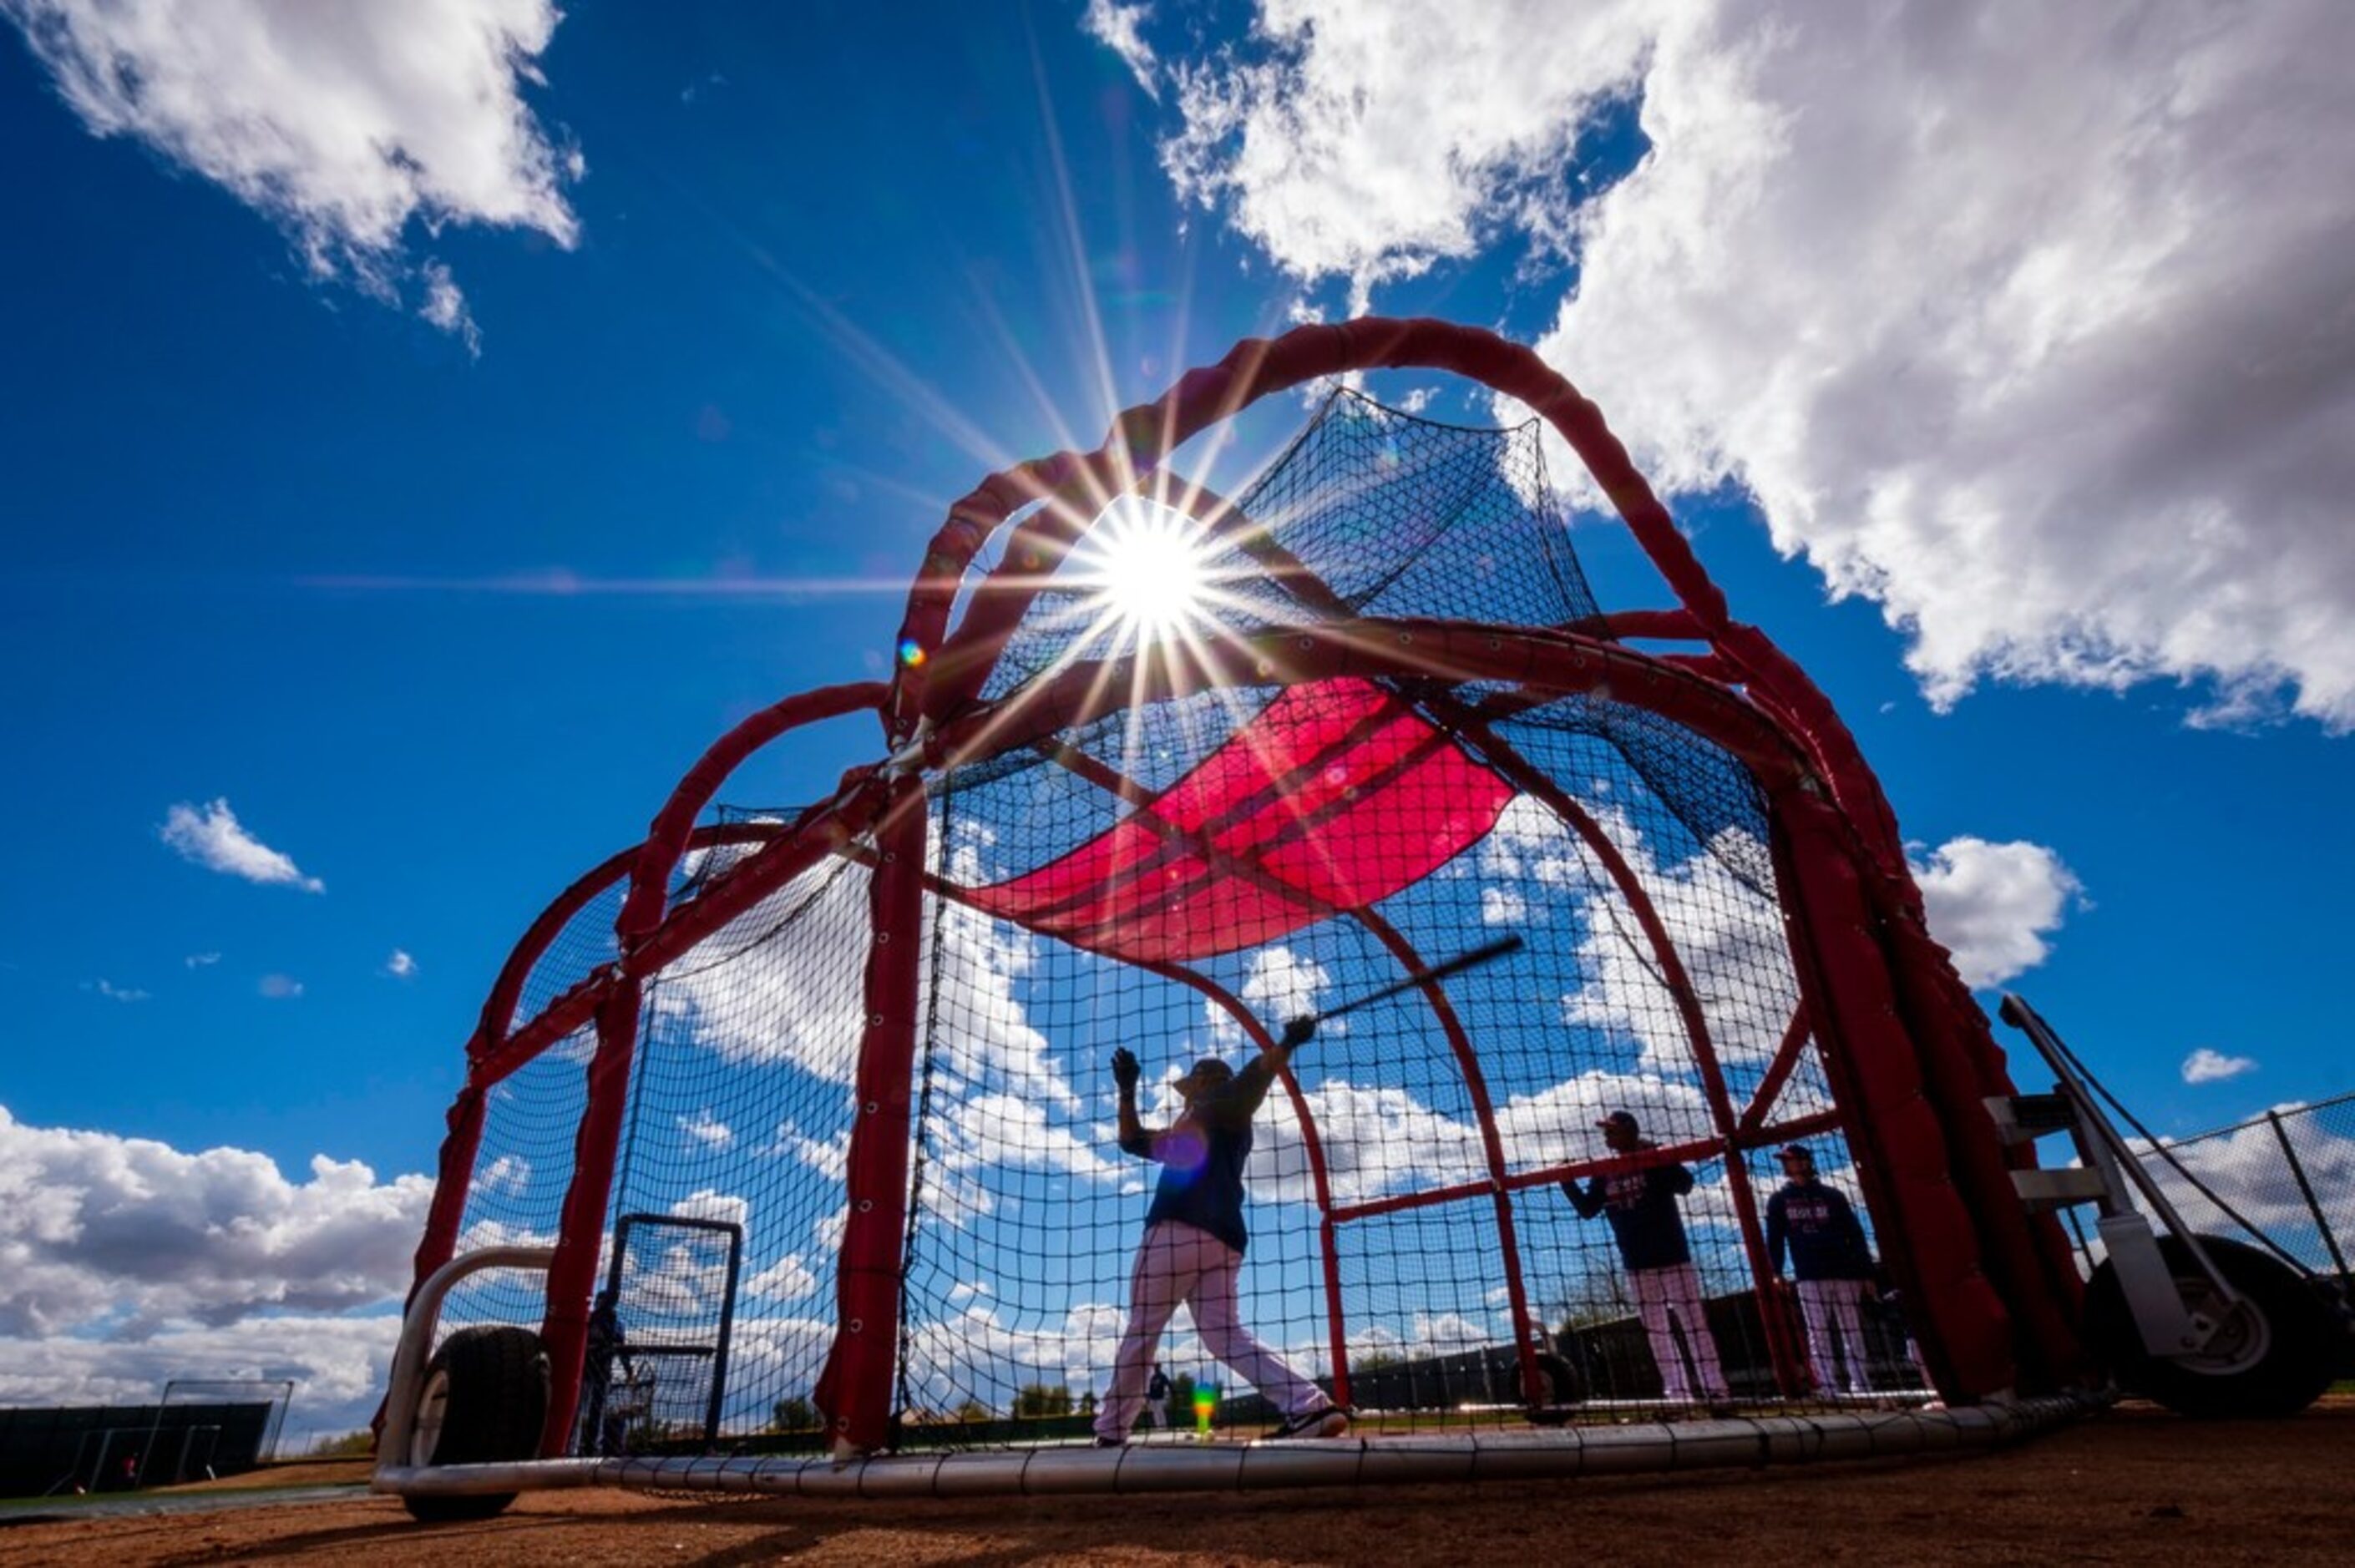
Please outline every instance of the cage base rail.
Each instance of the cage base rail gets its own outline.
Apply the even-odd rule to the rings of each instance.
[[[829,1458],[737,1457],[585,1458],[435,1467],[383,1466],[376,1472],[374,1489],[413,1496],[453,1496],[592,1487],[818,1498],[927,1498],[1123,1494],[1557,1478],[1869,1459],[1990,1448],[2030,1436],[2107,1406],[2107,1393],[2081,1392],[1934,1410],[1744,1418],[1428,1437],[1278,1441],[1188,1446],[1138,1445],[1115,1451],[1069,1446],[1017,1451],[879,1456],[840,1464]]]

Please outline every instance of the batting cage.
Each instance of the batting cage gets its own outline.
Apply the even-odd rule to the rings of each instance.
[[[1846,728],[1801,670],[1728,607],[1593,406],[1524,348],[1440,323],[1363,321],[1252,342],[1118,421],[1104,447],[1001,472],[954,506],[915,577],[890,678],[794,695],[726,735],[686,776],[648,832],[554,902],[509,959],[470,1044],[417,1277],[487,1246],[531,1263],[456,1282],[442,1315],[444,1351],[546,1358],[527,1451],[543,1456],[1178,1446],[1281,1432],[1381,1439],[1474,1426],[1829,1408],[1849,1399],[1966,1402],[2062,1390],[2079,1376],[2078,1276],[2053,1222],[2022,1205],[1983,1099],[2012,1091],[1985,1018],[1927,931],[1893,816]],[[1657,605],[1598,604],[1544,457],[1547,427],[1568,443],[1665,583]],[[1231,498],[1177,476],[1174,449],[1260,397],[1312,384],[1329,389],[1286,449]],[[879,758],[816,802],[725,801],[739,765],[811,724],[879,719]],[[1376,404],[1350,384],[1379,366],[1454,372],[1533,411],[1514,429],[1464,429]]]

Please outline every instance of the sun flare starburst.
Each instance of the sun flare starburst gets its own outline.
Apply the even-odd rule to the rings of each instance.
[[[1207,558],[1191,519],[1159,506],[1135,500],[1110,512],[1080,546],[1074,565],[1092,599],[1093,609],[1138,640],[1153,639],[1191,626],[1203,613],[1210,583]]]

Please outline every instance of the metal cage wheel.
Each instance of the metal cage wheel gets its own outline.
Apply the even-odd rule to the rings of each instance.
[[[2115,1272],[2107,1262],[2096,1268],[2087,1288],[2084,1322],[2087,1343],[2108,1361],[2121,1389],[2148,1397],[2185,1415],[2209,1419],[2284,1417],[2304,1411],[2331,1382],[2337,1330],[2325,1305],[2305,1278],[2274,1257],[2225,1237],[2201,1236],[2199,1244],[2242,1300],[2227,1309],[2205,1347],[2177,1356],[2154,1356],[2146,1349]],[[2181,1237],[2166,1234],[2157,1242],[2186,1305],[2197,1308],[2212,1295],[2210,1280]]]
[[[426,1378],[421,1391],[411,1427],[407,1463],[414,1467],[431,1465],[442,1436],[449,1400],[449,1380],[446,1367],[440,1364],[436,1364]]]
[[[417,1467],[513,1462],[535,1458],[549,1393],[549,1366],[538,1334],[525,1328],[483,1324],[462,1330],[447,1338],[427,1366],[413,1421],[409,1460]],[[517,1494],[510,1491],[464,1495],[408,1495],[403,1499],[410,1514],[422,1521],[438,1522],[488,1519],[506,1510]]]

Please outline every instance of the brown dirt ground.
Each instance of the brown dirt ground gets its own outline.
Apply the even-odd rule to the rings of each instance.
[[[2296,1421],[2203,1425],[2131,1405],[1992,1455],[1673,1477],[1183,1497],[974,1499],[935,1502],[684,1501],[613,1490],[528,1495],[496,1521],[448,1527],[414,1524],[395,1499],[372,1498],[207,1514],[111,1519],[0,1528],[0,1565],[360,1562],[376,1564],[667,1563],[706,1568],[758,1563],[1000,1565],[1028,1563],[1139,1564],[1460,1563],[1468,1568],[1530,1568],[1555,1562],[1649,1563],[1869,1562],[1874,1563],[2194,1561],[2215,1563],[2355,1561],[2355,1397],[2339,1395]]]

